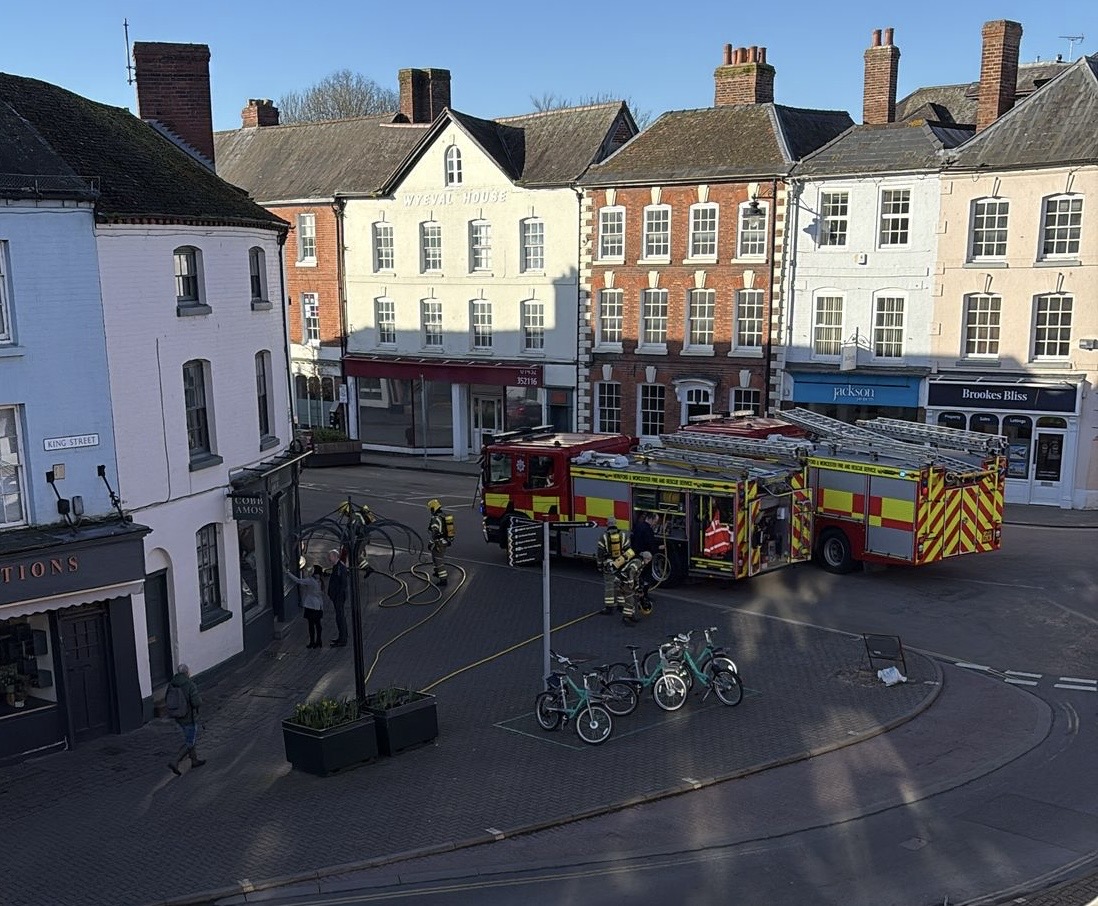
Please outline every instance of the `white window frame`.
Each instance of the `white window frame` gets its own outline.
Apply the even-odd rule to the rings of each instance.
[[[266,255],[264,250],[258,246],[250,247],[248,254],[249,266],[249,280],[251,299],[252,304],[268,302],[269,298],[267,292]]]
[[[0,239],[0,345],[9,345],[15,343],[15,335],[12,312],[13,306],[10,300],[10,287],[8,277],[8,242]]]
[[[691,205],[688,214],[689,219],[688,240],[688,259],[694,261],[707,262],[714,262],[718,259],[719,237],[719,204],[708,202]],[[700,215],[711,214],[712,218],[711,228],[699,229],[698,219]],[[711,248],[705,250],[697,248],[701,237],[711,236]],[[709,247],[709,239],[705,243]]]
[[[765,260],[768,253],[769,204],[765,202],[758,202],[759,214],[750,213],[751,203],[746,202],[739,205],[737,223],[736,258],[744,260]],[[761,222],[761,229],[748,226],[753,219]]]
[[[599,291],[598,300],[598,308],[596,314],[596,348],[621,352],[624,333],[624,290],[610,287]],[[607,306],[608,301],[612,304],[615,313],[608,313]]]
[[[638,350],[666,353],[667,346],[669,306],[669,290],[657,287],[642,290],[640,302],[640,328]],[[660,306],[650,312],[649,305],[651,300]],[[660,339],[653,338],[663,335]]]
[[[320,345],[320,328],[319,293],[302,293],[301,298],[302,324],[302,339],[303,345]]]
[[[687,294],[686,307],[686,326],[684,340],[684,349],[693,353],[712,354],[714,349],[716,318],[716,289],[702,287],[689,290]],[[699,316],[695,308],[695,302],[704,299],[708,313]],[[704,337],[695,338],[695,331],[698,324],[707,322],[708,326]]]
[[[762,390],[755,388],[737,388],[730,390],[730,403],[729,412],[738,412],[749,411],[756,415],[762,415]]]
[[[906,325],[906,297],[897,293],[882,293],[874,298],[874,312],[872,342],[873,358],[879,360],[898,360],[904,357],[904,340]],[[896,354],[887,354],[894,350]]]
[[[961,339],[962,345],[961,354],[964,359],[998,359],[1002,325],[1002,296],[990,293],[972,293],[965,297],[963,306]]]
[[[745,289],[736,290],[733,323],[732,345],[737,350],[756,350],[761,351],[763,343],[763,331],[765,308],[765,295],[762,289]]]
[[[716,384],[712,381],[695,379],[682,379],[674,382],[676,395],[680,403],[680,424],[684,425],[689,423],[689,410],[692,405],[707,407],[708,412],[699,414],[713,414]]]
[[[636,423],[638,435],[648,438],[655,438],[660,434],[666,432],[666,385],[645,383],[638,385],[637,404],[637,419]],[[653,418],[659,419],[654,431],[646,430],[652,426],[648,421]]]
[[[373,256],[374,272],[393,272],[395,268],[395,237],[393,224],[386,221],[379,221],[372,224]]]
[[[545,312],[545,303],[537,299],[529,299],[523,301],[520,306],[520,310],[522,337],[522,348],[524,353],[544,353],[546,341]]]
[[[1031,353],[1033,361],[1067,361],[1070,357],[1072,330],[1072,323],[1074,312],[1074,295],[1067,293],[1049,293],[1036,296],[1034,302],[1034,316],[1033,339]],[[1046,350],[1052,346],[1058,347],[1056,352],[1050,353]],[[1061,305],[1055,310],[1051,307],[1055,300]],[[1044,346],[1044,351],[1037,351]],[[1046,308],[1042,312],[1042,304]]]
[[[200,620],[206,624],[211,616],[215,616],[224,612],[224,597],[221,585],[222,574],[221,563],[221,532],[218,523],[207,523],[196,532],[196,573],[200,603]]]
[[[536,216],[522,220],[520,229],[521,237],[522,269],[523,273],[545,273],[545,222]]]
[[[446,149],[445,156],[445,186],[458,186],[463,183],[462,160],[460,149],[455,145],[451,145]]]
[[[484,352],[491,351],[493,347],[493,310],[491,301],[484,299],[473,299],[470,305],[470,341],[472,350]]]
[[[216,455],[213,422],[211,407],[212,389],[210,385],[209,363],[201,359],[193,359],[184,362],[182,367],[184,400],[185,424],[188,442],[189,459],[193,463],[208,459]],[[187,399],[189,374],[193,383],[192,392],[196,398],[194,406]],[[200,443],[192,443],[192,434],[196,435]]]
[[[843,189],[821,190],[819,198],[820,224],[817,246],[823,248],[846,248],[849,236],[850,191]]]
[[[1081,239],[1082,219],[1085,207],[1082,195],[1073,193],[1049,196],[1043,199],[1042,207],[1039,254],[1040,260],[1073,260],[1079,258]],[[1058,206],[1064,203],[1071,205],[1078,203],[1079,210],[1075,212],[1069,209],[1065,211],[1054,210],[1053,205]],[[1064,251],[1048,251],[1049,243],[1055,245],[1063,243]],[[1066,234],[1061,238],[1050,238],[1050,230]],[[1050,217],[1056,221],[1065,216],[1069,219],[1063,224],[1057,222],[1050,224]],[[1069,218],[1077,212],[1078,224],[1072,225]]]
[[[911,212],[912,192],[910,188],[895,188],[881,189],[879,196],[879,206],[877,244],[878,248],[904,248],[909,246],[911,241]],[[886,206],[895,206],[902,205],[902,210],[886,210]]]
[[[843,331],[843,321],[845,314],[845,297],[842,293],[821,291],[815,294],[813,300],[813,318],[812,351],[813,358],[833,360],[840,358],[842,353]],[[838,317],[836,322],[835,316],[837,312]]]
[[[24,448],[21,432],[20,408],[16,406],[0,406],[0,428],[8,428],[0,437],[0,528],[8,528],[26,524],[28,520],[28,502],[25,484],[25,467],[22,456]]]
[[[423,349],[442,350],[444,346],[444,336],[442,303],[440,299],[432,298],[421,300],[421,333]]]
[[[272,359],[271,352],[267,350],[260,350],[255,357],[258,426],[261,444],[275,438],[272,374]]]
[[[1001,260],[1006,258],[1009,234],[1010,199],[994,196],[976,199],[972,202],[971,215],[971,225],[969,233],[969,261],[992,260]]]
[[[607,206],[599,209],[598,260],[607,262],[620,263],[624,261],[625,251],[625,233],[626,209],[622,206]],[[607,248],[611,242],[616,247],[616,251]],[[610,230],[611,225],[616,228]]]
[[[596,382],[594,396],[595,406],[594,421],[595,431],[599,433],[621,433],[622,427],[622,386],[619,382],[611,381]]]
[[[469,262],[470,272],[492,272],[492,233],[490,220],[477,219],[469,222],[469,241],[470,245]]]
[[[395,300],[389,297],[383,296],[375,299],[375,325],[377,341],[377,345],[387,347],[395,347],[397,343],[396,316],[396,305]]]
[[[442,226],[440,222],[431,220],[420,222],[420,255],[421,273],[441,273],[443,269]]]
[[[177,309],[194,309],[204,305],[204,290],[202,276],[202,258],[200,249],[191,245],[184,245],[173,250],[173,262],[175,278]]]
[[[315,266],[317,259],[316,234],[316,213],[299,213],[296,218],[297,248],[297,264],[305,266]]]
[[[643,210],[642,248],[642,261],[660,262],[669,263],[671,255],[671,233],[672,211],[669,204],[647,205]]]

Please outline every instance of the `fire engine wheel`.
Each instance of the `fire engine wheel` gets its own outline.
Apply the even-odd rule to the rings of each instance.
[[[850,543],[846,535],[840,529],[829,529],[823,533],[818,546],[818,559],[827,571],[838,574],[850,573],[856,567]]]

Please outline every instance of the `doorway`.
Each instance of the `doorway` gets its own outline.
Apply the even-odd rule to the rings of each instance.
[[[74,741],[78,744],[111,732],[113,728],[113,713],[109,657],[110,649],[106,611],[99,605],[60,615],[58,620],[68,713]]]
[[[151,685],[154,690],[166,684],[174,673],[172,662],[172,653],[168,604],[167,571],[163,570],[147,576],[145,583],[145,602],[148,650]]]
[[[471,397],[471,405],[472,409],[470,439],[472,452],[479,454],[485,444],[492,435],[502,430],[502,415],[503,409],[502,396],[497,394],[489,395],[474,392]]]
[[[1039,423],[1045,419],[1039,419],[1033,451],[1033,469],[1031,481],[1030,503],[1042,505],[1059,505],[1062,494],[1061,486],[1066,432],[1041,428]]]

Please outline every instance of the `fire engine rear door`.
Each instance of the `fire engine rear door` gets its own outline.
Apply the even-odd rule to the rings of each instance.
[[[866,529],[866,551],[891,557],[910,562],[914,560],[915,522],[915,504],[918,487],[918,481],[869,475],[869,496]]]
[[[981,514],[981,487],[977,484],[946,488],[945,495],[946,500],[943,557],[950,557],[977,552],[978,543],[984,531],[990,529],[990,524],[984,525],[985,520]]]

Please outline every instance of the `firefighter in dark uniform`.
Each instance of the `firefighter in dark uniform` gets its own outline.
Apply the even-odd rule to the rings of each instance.
[[[444,560],[444,553],[452,541],[451,534],[447,529],[447,525],[452,525],[452,518],[443,510],[441,502],[437,499],[432,499],[426,504],[430,514],[428,526],[429,544],[432,559],[434,578],[437,585],[441,587],[446,586],[448,578]]]
[[[604,581],[604,606],[601,613],[605,615],[613,614],[616,606],[616,584],[615,573],[625,562],[624,556],[629,547],[629,535],[618,527],[616,519],[612,517],[607,520],[606,532],[599,539],[596,552],[596,562],[603,573]]]
[[[622,622],[629,624],[640,622],[637,615],[640,603],[639,599],[643,592],[643,573],[646,567],[651,563],[652,555],[650,551],[645,551],[640,554],[632,557],[616,572],[617,594],[622,603]]]

